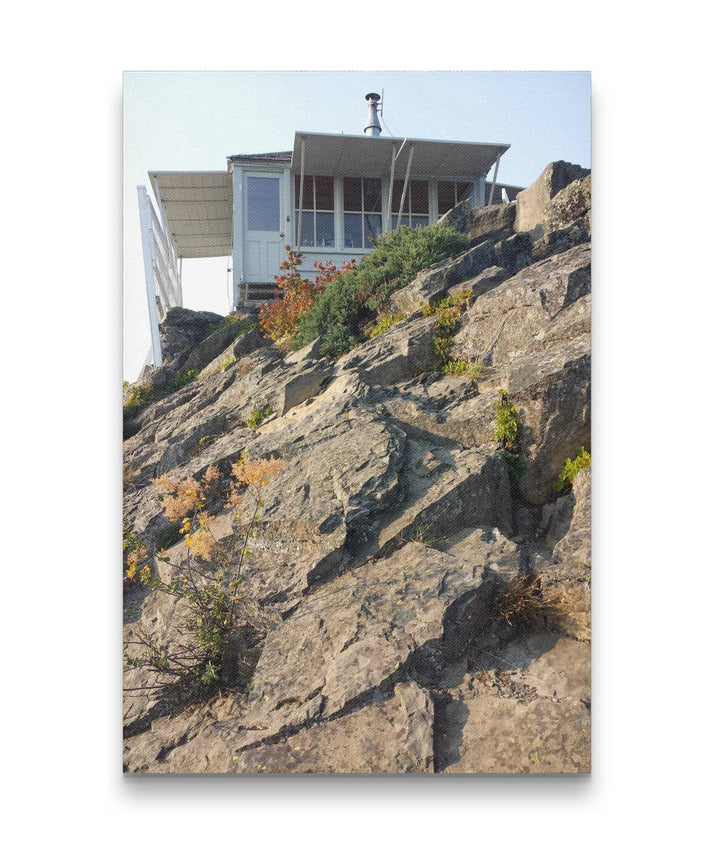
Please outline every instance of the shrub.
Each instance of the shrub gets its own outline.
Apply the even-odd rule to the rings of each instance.
[[[451,362],[451,357],[453,337],[462,313],[472,292],[468,290],[456,295],[447,297],[440,300],[432,301],[421,310],[424,317],[435,315],[436,319],[434,327],[433,350],[434,357],[432,369],[445,371],[445,367]]]
[[[224,649],[229,635],[238,626],[260,631],[263,617],[247,608],[240,594],[244,560],[249,555],[248,542],[263,505],[262,490],[285,466],[276,459],[254,462],[241,457],[233,466],[227,506],[237,509],[248,497],[251,512],[248,522],[241,528],[239,541],[226,546],[215,540],[205,509],[208,500],[219,493],[220,472],[216,466],[209,466],[200,480],[191,477],[176,481],[165,474],[153,482],[162,497],[166,515],[187,545],[186,558],[177,564],[165,560],[172,573],[170,581],[165,581],[153,573],[147,549],[136,536],[126,540],[130,547],[126,559],[127,577],[186,604],[185,617],[179,627],[180,639],[171,643],[161,643],[144,631],[135,629],[125,652],[125,662],[128,669],[146,667],[160,676],[157,687],[184,679],[208,688],[220,680]]]
[[[582,446],[578,451],[576,458],[572,460],[568,457],[560,474],[552,486],[552,491],[558,494],[570,489],[578,472],[584,468],[589,468],[591,465],[591,455]]]
[[[369,335],[370,338],[374,338],[382,334],[398,323],[406,319],[406,315],[398,313],[391,313],[380,318],[377,324],[370,330]]]
[[[170,387],[171,391],[178,391],[188,384],[198,375],[198,371],[195,369],[188,369],[187,371],[177,374],[170,383]]]
[[[262,409],[255,409],[246,421],[247,428],[256,429],[273,413],[272,407],[269,405]]]
[[[479,380],[482,376],[485,370],[485,366],[479,362],[470,362],[464,359],[458,359],[454,360],[450,359],[442,368],[443,373],[450,375],[463,375],[467,377],[471,380]]]
[[[123,405],[123,416],[126,418],[131,418],[137,415],[143,409],[154,400],[154,398],[151,387],[143,385],[139,385],[134,387],[127,397]]]
[[[517,409],[509,402],[507,390],[500,390],[501,399],[493,404],[497,412],[493,438],[497,443],[506,461],[511,476],[518,479],[525,469],[526,465],[522,459],[518,440],[519,424]]]
[[[264,302],[260,308],[260,318],[259,325],[262,332],[267,335],[281,348],[285,348],[296,334],[300,318],[311,309],[317,298],[340,272],[331,262],[316,262],[314,266],[318,272],[314,283],[301,276],[298,269],[303,255],[292,250],[289,244],[285,246],[287,257],[280,265],[282,274],[275,277],[279,299],[269,304]],[[341,270],[346,271],[353,269],[355,265],[353,261],[344,264]]]
[[[429,226],[412,229],[408,227],[380,236],[374,247],[358,266],[341,272],[334,276],[322,293],[317,296],[311,308],[300,317],[291,347],[297,350],[318,337],[322,337],[322,353],[335,359],[364,339],[362,328],[386,308],[391,294],[409,284],[419,271],[429,267],[467,248],[469,240],[443,222]]]

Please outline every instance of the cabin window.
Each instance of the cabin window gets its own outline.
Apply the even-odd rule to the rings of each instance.
[[[427,181],[421,180],[412,180],[408,183],[403,206],[401,224],[413,227],[429,225],[429,186]],[[392,229],[397,228],[403,189],[405,180],[395,180],[393,184],[392,205]]]
[[[382,219],[381,180],[364,178],[344,178],[343,183],[344,242],[345,248],[371,248],[382,230]]]
[[[472,182],[445,181],[437,181],[438,207],[438,215],[441,216],[461,202],[469,196],[472,190]]]
[[[247,185],[248,231],[280,231],[280,205],[279,178],[272,176],[268,177],[248,176]]]
[[[334,210],[334,184],[332,176],[304,176],[302,199],[302,212],[300,208],[300,176],[295,175],[295,199],[296,235],[300,235],[300,246],[335,246]],[[302,229],[300,229],[300,217],[302,217]]]

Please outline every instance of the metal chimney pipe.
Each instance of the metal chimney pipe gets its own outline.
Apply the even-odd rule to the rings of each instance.
[[[381,95],[375,93],[369,93],[364,97],[368,103],[368,116],[367,123],[363,131],[367,135],[376,137],[380,135],[381,129],[377,110]]]

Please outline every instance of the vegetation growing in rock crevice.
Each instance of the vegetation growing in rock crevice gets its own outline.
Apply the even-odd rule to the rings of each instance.
[[[183,603],[185,607],[184,615],[176,629],[177,637],[173,642],[160,641],[149,633],[135,628],[125,650],[125,662],[128,669],[147,668],[158,675],[158,686],[164,686],[182,679],[208,688],[220,680],[225,645],[230,633],[249,629],[257,633],[266,631],[269,618],[241,596],[243,563],[249,554],[248,541],[263,507],[263,490],[284,468],[284,463],[276,459],[253,462],[241,457],[232,468],[232,477],[226,497],[226,507],[234,509],[236,518],[240,519],[239,507],[249,496],[250,516],[241,527],[239,539],[232,539],[230,544],[218,541],[212,530],[210,519],[204,510],[208,501],[217,501],[221,494],[219,469],[213,465],[208,467],[200,480],[190,477],[180,480],[164,475],[153,481],[161,496],[166,515],[186,542],[186,557],[177,563],[171,563],[163,550],[159,554],[172,573],[168,581],[153,573],[151,552],[136,533],[126,533],[126,577]]]
[[[526,575],[521,574],[506,584],[496,602],[492,617],[496,625],[511,627],[519,630],[542,629],[561,629],[568,624],[569,619],[563,598],[557,593],[549,591],[543,584],[543,577],[534,574]]]
[[[247,428],[256,429],[273,413],[273,408],[269,405],[264,408],[258,409],[254,409],[250,417],[246,421]]]
[[[396,324],[406,319],[406,315],[399,313],[390,313],[379,318],[377,324],[369,331],[369,338],[374,338],[386,332]]]
[[[493,438],[498,444],[500,450],[507,464],[509,473],[513,478],[518,479],[526,469],[526,464],[522,459],[518,437],[519,429],[519,421],[517,409],[510,403],[507,390],[503,389],[500,393],[500,400],[495,402],[493,406],[497,412]]]
[[[552,493],[559,494],[569,490],[572,486],[575,478],[580,469],[591,467],[591,458],[590,453],[586,451],[584,447],[580,447],[575,459],[567,458],[564,466],[558,477],[553,483],[551,490]]]
[[[467,306],[468,301],[473,293],[468,290],[455,295],[431,302],[421,310],[424,317],[436,316],[433,341],[433,363],[430,370],[442,371],[448,374],[457,374],[470,365],[464,361],[452,360],[452,352],[453,338],[462,313]]]

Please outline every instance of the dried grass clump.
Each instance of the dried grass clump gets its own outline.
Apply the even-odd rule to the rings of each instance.
[[[520,629],[563,629],[568,623],[567,608],[563,597],[556,592],[548,591],[543,585],[543,578],[538,575],[519,575],[507,584],[497,603],[493,617],[495,622]]]

